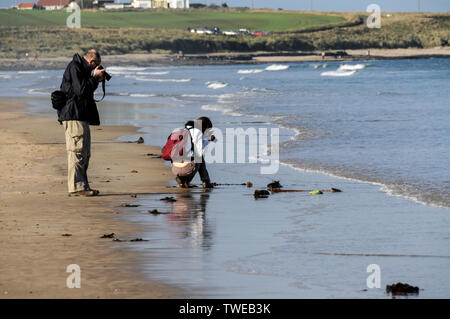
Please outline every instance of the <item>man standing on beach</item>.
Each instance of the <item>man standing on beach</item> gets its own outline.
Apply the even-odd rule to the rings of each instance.
[[[99,53],[96,50],[92,49],[85,53],[82,58],[79,54],[75,54],[72,61],[68,65],[64,73],[62,83],[60,89],[67,95],[67,101],[64,107],[58,111],[58,121],[63,125],[65,130],[66,146],[68,157],[68,187],[69,195],[80,196],[96,196],[100,191],[91,189],[88,182],[87,171],[89,163],[91,142],[90,129],[89,125],[100,125],[99,115],[94,98],[94,91],[97,89],[99,82],[103,82],[105,69],[99,69],[101,58]]]

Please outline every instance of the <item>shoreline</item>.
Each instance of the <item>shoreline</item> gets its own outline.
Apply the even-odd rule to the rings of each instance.
[[[277,281],[283,280],[283,274],[295,273],[299,275],[287,278],[286,283],[279,291],[281,297],[289,297],[286,289],[293,287],[291,296],[316,297],[354,297],[358,298],[383,297],[373,292],[358,292],[366,277],[355,281],[355,274],[366,274],[366,264],[374,262],[383,266],[383,278],[396,282],[404,279],[425,289],[425,297],[447,296],[442,284],[433,280],[433,276],[422,269],[432,269],[436,273],[446,273],[447,269],[439,256],[448,256],[445,246],[445,230],[438,227],[442,221],[444,212],[386,196],[370,185],[364,185],[359,181],[337,181],[322,174],[301,172],[293,175],[290,169],[282,168],[277,178],[287,185],[325,189],[330,185],[343,189],[343,193],[315,197],[283,193],[271,196],[269,200],[253,201],[252,190],[225,188],[215,190],[206,196],[195,194],[189,198],[178,198],[177,208],[196,209],[204,213],[195,218],[162,223],[165,216],[147,218],[146,210],[161,207],[161,212],[173,208],[175,204],[159,202],[162,196],[144,196],[136,199],[115,194],[106,198],[117,202],[111,202],[111,215],[103,217],[118,223],[90,236],[87,240],[100,241],[109,250],[112,239],[96,239],[104,233],[116,232],[121,240],[139,237],[149,240],[147,248],[160,241],[159,250],[146,249],[145,243],[112,243],[119,252],[123,249],[129,257],[113,267],[125,269],[125,273],[142,268],[147,279],[154,273],[158,278],[169,278],[182,287],[189,287],[189,282],[207,283],[200,279],[220,277],[225,279],[210,283],[211,294],[196,295],[192,289],[189,295],[195,298],[217,296],[221,292],[249,293],[243,297],[265,296],[256,287],[251,291],[233,290],[231,283],[239,283],[242,288],[252,287],[251,282],[254,278],[263,282],[271,272],[281,275],[263,285],[275,290]],[[264,178],[253,176],[250,170],[224,167],[213,172],[215,179],[231,183],[249,180],[263,187],[267,184]],[[109,186],[128,178],[129,169],[120,174],[112,167],[120,181],[110,179],[110,183],[103,184],[102,178],[94,175],[93,182],[103,186]],[[93,146],[93,161],[99,154],[98,147],[114,148],[115,144],[103,139]],[[146,130],[137,133],[133,130],[133,139],[140,134],[152,144],[159,144],[150,138],[160,129]],[[241,244],[228,239],[235,238],[247,243],[257,242],[253,250],[239,251]],[[116,215],[119,203],[134,203],[143,205],[136,209],[123,209]],[[233,261],[224,265],[234,268],[235,272],[217,272],[223,268],[222,260]],[[79,235],[69,230],[73,237],[60,237],[61,231],[54,238],[70,241]],[[330,264],[343,267],[328,278]],[[162,234],[176,241],[175,245],[166,245]],[[284,267],[269,267],[278,260],[286,260]],[[96,213],[82,213],[92,221],[97,222]],[[126,224],[131,223],[132,229],[129,234],[124,232],[123,219]],[[201,245],[181,245],[183,241],[190,240]],[[137,263],[131,267],[128,258],[137,258]],[[139,260],[147,260],[146,267],[139,267]],[[156,116],[149,124],[162,124]],[[29,132],[26,125],[16,125],[25,132]],[[145,145],[128,144],[133,148],[139,149]],[[270,232],[268,225],[281,225]],[[436,235],[431,241],[426,240],[431,232]],[[61,276],[62,283],[67,275],[64,268]],[[93,126],[93,133],[103,133],[105,128],[99,131]],[[396,242],[396,246],[385,246],[386,242]],[[220,256],[218,260],[202,257],[209,256]],[[64,172],[61,168],[60,177],[64,183]],[[399,234],[397,225],[402,225],[403,232]],[[239,234],[248,234],[245,242]],[[117,275],[117,281],[124,277],[124,273]],[[303,265],[300,271],[292,267],[299,265]],[[413,271],[405,273],[405,265]],[[147,158],[146,163],[159,161]],[[229,229],[228,236],[224,236],[225,229]],[[234,255],[225,255],[229,251],[234,251]],[[302,286],[296,287],[295,282],[301,282]],[[164,193],[173,192],[165,187]],[[235,282],[226,279],[237,277]],[[65,184],[59,188],[65,192]],[[58,165],[64,166],[60,158]],[[0,227],[4,218],[0,216]],[[65,145],[55,145],[61,149]],[[59,127],[52,117],[53,124]],[[135,297],[132,289],[130,296]],[[373,215],[378,219],[373,222]],[[126,292],[120,297],[127,297]]]
[[[228,65],[251,64],[303,62],[336,62],[370,60],[405,59],[440,58],[450,58],[450,47],[437,47],[439,48],[416,49],[417,48],[399,49],[370,49],[370,56],[367,55],[367,49],[349,50],[344,50],[348,55],[339,58],[339,51],[335,50],[329,50],[325,51],[327,55],[322,60],[321,51],[305,52],[241,52],[179,55],[175,54],[139,54],[105,55],[102,58],[102,62],[106,67],[111,66],[130,66],[153,67],[195,65],[201,66],[204,65]],[[26,59],[6,58],[0,58],[0,71],[64,69],[72,57],[57,57],[53,58],[41,58],[37,59],[31,58]]]
[[[138,239],[144,230],[142,226],[130,221],[124,220],[123,215],[133,213],[119,205],[136,201],[129,194],[151,193],[168,192],[166,185],[170,175],[167,167],[158,159],[149,158],[146,153],[160,152],[157,147],[112,141],[120,136],[136,134],[137,127],[109,126],[91,127],[93,149],[89,174],[93,188],[100,189],[100,196],[90,198],[68,197],[66,187],[66,158],[64,134],[56,120],[37,115],[23,114],[27,104],[0,101],[0,119],[1,125],[0,148],[5,156],[0,159],[2,190],[0,194],[0,237],[3,247],[1,256],[2,270],[0,277],[0,297],[5,298],[185,298],[189,294],[181,288],[157,281],[146,279],[139,253],[129,249],[141,243],[125,242],[114,242],[110,239],[99,239],[104,234],[114,233],[122,240]],[[66,267],[70,264],[79,264],[81,271],[81,289],[70,289],[66,287],[67,272]],[[135,169],[139,173],[130,173]]]

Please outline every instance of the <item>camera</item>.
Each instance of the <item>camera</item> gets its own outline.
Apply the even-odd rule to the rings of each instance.
[[[104,73],[103,73],[106,80],[109,81],[112,77],[110,74],[105,71]],[[101,65],[99,65],[98,68],[100,70],[101,70],[105,68]]]

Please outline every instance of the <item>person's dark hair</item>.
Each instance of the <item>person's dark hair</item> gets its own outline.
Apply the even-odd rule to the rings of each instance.
[[[94,59],[97,63],[100,63],[101,61],[101,57],[99,53],[94,49],[90,49],[84,53],[84,58],[88,60]]]
[[[204,132],[208,129],[212,128],[213,126],[211,120],[207,117],[200,117],[196,119],[202,122],[202,132]]]
[[[203,134],[207,129],[209,129],[213,127],[211,120],[207,117],[200,117],[195,120],[197,121],[201,121],[202,130]],[[195,122],[191,120],[185,123],[185,127],[189,126],[193,127],[195,126]]]

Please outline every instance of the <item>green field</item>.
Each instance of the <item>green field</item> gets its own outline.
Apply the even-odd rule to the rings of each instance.
[[[81,11],[81,27],[143,28],[164,29],[180,29],[185,30],[189,28],[218,27],[223,30],[245,28],[252,30],[279,31],[293,30],[325,24],[337,23],[343,21],[342,17],[319,14],[313,14],[293,12],[274,11],[270,12],[264,11],[219,11],[185,10],[142,10],[138,11],[120,11],[116,12],[106,11]],[[32,11],[14,10],[0,10],[0,25],[9,26],[65,26],[67,17],[71,14],[63,10],[55,11],[36,10]]]

